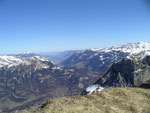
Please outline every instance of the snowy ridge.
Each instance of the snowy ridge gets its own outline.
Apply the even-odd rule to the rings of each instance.
[[[142,51],[146,51],[150,50],[150,42],[140,42],[136,43],[129,43],[124,45],[114,46],[107,48],[98,48],[96,49],[92,48],[88,50],[99,52],[107,52],[114,51],[118,51],[126,53],[135,54],[133,53],[138,53]]]
[[[47,66],[43,63],[41,62],[48,62],[52,63],[49,59],[39,56],[30,57],[28,58],[24,58],[13,56],[8,56],[4,55],[6,56],[0,56],[0,68],[6,66],[9,68],[15,66],[22,65],[20,64],[25,65],[31,65],[32,61],[37,61],[37,63],[41,64],[41,68],[43,65],[44,68],[48,68],[50,66]]]
[[[51,62],[49,59],[41,56],[33,56],[35,57],[31,57],[29,58],[36,59],[42,61]],[[26,59],[25,57],[24,59]]]
[[[25,60],[18,57],[12,56],[8,56],[4,55],[6,56],[0,56],[0,67],[6,66],[10,67],[24,63],[25,63]]]

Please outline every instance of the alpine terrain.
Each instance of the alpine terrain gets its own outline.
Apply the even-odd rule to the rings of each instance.
[[[129,55],[134,53],[138,53],[142,51],[145,51],[150,50],[150,43],[148,42],[141,42],[137,43],[130,43],[123,45],[114,46],[106,48],[93,49],[89,49],[82,51],[78,51],[80,52],[76,53],[66,60],[62,62],[62,65],[71,67],[79,69],[80,68],[88,69],[94,71],[100,71],[102,75],[103,74],[110,68],[112,64],[121,60],[125,57]]]
[[[89,86],[86,90],[81,93],[84,94],[91,94],[95,92],[104,90],[105,88],[116,87],[139,87],[150,88],[150,52],[149,50],[147,51],[143,51],[139,53],[133,54],[124,58],[121,61],[114,63],[111,67],[105,74],[101,76],[99,80],[96,81],[93,85]]]
[[[130,52],[130,54],[119,61],[114,63],[113,64],[108,70],[105,74],[104,74],[95,82],[91,85],[86,88],[86,89],[80,94],[84,96],[77,96],[66,98],[55,99],[51,99],[42,104],[40,107],[27,110],[21,111],[21,113],[54,113],[108,113],[106,112],[115,113],[117,112],[122,113],[137,113],[141,112],[148,113],[150,112],[150,62],[150,51],[148,46],[144,45],[142,49]],[[93,95],[88,95],[91,94]]]
[[[56,65],[49,59],[41,56],[31,55],[31,53],[25,53],[17,56],[7,55],[0,56],[0,112],[15,112],[16,110],[20,110],[28,108],[38,105],[50,98],[57,98],[59,97],[80,95],[91,94],[95,92],[101,91],[107,88],[114,87],[127,87],[131,86],[144,87],[149,87],[150,79],[150,47],[150,43],[146,42],[139,43],[129,43],[125,45],[116,46],[108,47],[110,48],[90,49],[76,52],[70,57],[61,63],[62,66],[60,67]],[[27,56],[27,54],[32,56]]]
[[[0,111],[3,112],[10,112],[15,111],[21,109],[27,108],[38,103],[42,103],[45,99],[66,96],[76,95],[80,94],[80,92],[92,82],[94,82],[96,77],[98,80],[98,74],[90,71],[87,71],[83,69],[78,70],[74,69],[63,69],[57,66],[47,58],[46,58],[39,56],[30,57],[24,58],[26,57],[8,56],[0,56]]]

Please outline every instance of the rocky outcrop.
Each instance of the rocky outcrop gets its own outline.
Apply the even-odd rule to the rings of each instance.
[[[150,89],[150,52],[139,52],[141,53],[131,55],[124,58],[120,62],[114,63],[111,67],[107,72],[107,73],[100,77],[100,79],[96,81],[93,85],[93,86],[97,86],[96,90],[92,91],[92,93],[95,92],[97,92],[99,89],[111,87],[126,87],[130,86],[139,87],[149,87]],[[86,90],[81,93],[84,94],[91,93],[91,91],[89,91],[89,87],[91,87],[90,85]],[[93,90],[92,88],[91,90]]]

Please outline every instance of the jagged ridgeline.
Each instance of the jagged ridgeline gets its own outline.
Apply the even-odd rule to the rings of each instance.
[[[62,65],[71,67],[79,69],[81,68],[88,69],[94,71],[98,71],[102,73],[100,74],[104,74],[110,68],[112,64],[121,60],[125,57],[131,54],[138,53],[142,51],[145,51],[150,50],[150,43],[148,42],[141,42],[137,43],[129,43],[124,45],[114,46],[106,48],[90,49],[89,49],[82,51],[76,53],[66,60],[61,63]]]

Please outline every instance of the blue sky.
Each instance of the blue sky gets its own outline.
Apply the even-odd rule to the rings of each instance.
[[[94,48],[105,47],[118,44],[122,44],[130,42],[150,41],[150,4],[149,0],[0,0],[0,54],[13,53],[17,53],[25,51],[42,52],[59,51],[75,49],[79,49]]]

